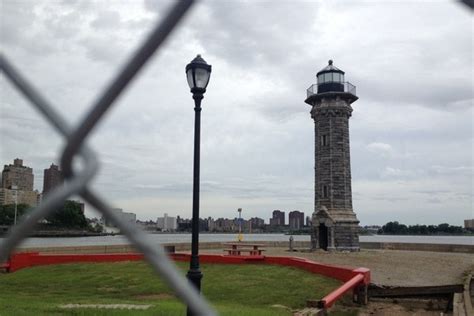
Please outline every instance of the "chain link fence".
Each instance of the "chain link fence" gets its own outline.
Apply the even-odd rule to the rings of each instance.
[[[37,222],[61,207],[66,199],[74,195],[79,195],[97,210],[102,213],[116,225],[137,249],[143,253],[146,259],[152,267],[175,292],[178,297],[197,315],[217,315],[208,303],[180,272],[166,254],[162,246],[152,244],[147,238],[146,234],[137,227],[124,221],[113,211],[111,207],[98,193],[91,190],[89,185],[98,170],[98,159],[96,154],[87,146],[86,141],[91,132],[107,111],[113,106],[115,101],[126,87],[133,80],[149,59],[163,43],[193,4],[195,0],[181,0],[176,2],[162,20],[156,26],[151,34],[132,56],[116,77],[105,90],[101,96],[92,106],[86,117],[73,128],[56,112],[51,104],[9,61],[4,55],[0,53],[0,68],[4,74],[22,94],[32,104],[66,141],[66,146],[62,153],[60,161],[66,180],[64,184],[47,195],[41,204],[33,209],[30,214],[17,225],[10,229],[6,237],[0,244],[0,261],[6,260],[13,250],[34,228]],[[73,161],[76,157],[84,160],[82,170],[73,170],[72,165]]]

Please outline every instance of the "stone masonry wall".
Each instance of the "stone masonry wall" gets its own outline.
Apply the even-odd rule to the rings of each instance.
[[[351,103],[354,98],[348,98],[343,94],[337,95],[333,94],[329,97],[315,99],[311,113],[315,125],[315,213],[313,223],[324,225],[328,228],[328,250],[341,250],[358,251],[360,248],[358,234],[358,221],[353,211],[352,206],[349,124],[352,111]],[[316,225],[315,232],[316,246],[319,242],[319,231]],[[322,217],[327,216],[327,221]]]
[[[360,247],[358,235],[358,223],[336,223],[334,230],[335,230],[335,245],[334,245],[337,250],[350,250],[359,249]]]
[[[340,99],[336,99],[328,100],[324,99],[313,106],[312,114],[315,124],[315,211],[319,210],[321,206],[325,206],[329,210],[343,210],[352,211],[351,175],[350,160],[349,125],[349,118],[351,115],[352,109],[347,101]],[[323,195],[327,192],[327,196]]]

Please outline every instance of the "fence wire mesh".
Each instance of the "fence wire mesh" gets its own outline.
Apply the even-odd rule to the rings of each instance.
[[[100,195],[90,189],[89,185],[97,171],[99,165],[97,155],[87,146],[86,141],[88,136],[107,111],[113,106],[115,101],[127,86],[136,76],[150,58],[163,43],[193,4],[195,0],[182,0],[176,2],[162,20],[156,25],[151,34],[132,56],[101,96],[91,107],[89,112],[83,120],[74,128],[68,124],[47,100],[10,62],[4,55],[0,53],[0,69],[11,82],[22,94],[66,140],[66,146],[62,153],[60,160],[66,180],[64,184],[47,195],[40,205],[36,207],[17,225],[10,229],[6,237],[0,244],[0,260],[6,260],[11,253],[28,235],[34,228],[36,223],[61,207],[66,199],[74,195],[79,195],[92,206],[115,224],[138,250],[142,252],[154,271],[174,290],[176,294],[190,309],[195,315],[217,315],[209,304],[178,270],[174,264],[167,256],[162,246],[151,243],[144,232],[120,218]],[[72,161],[77,156],[84,160],[84,167],[78,171],[72,169]]]

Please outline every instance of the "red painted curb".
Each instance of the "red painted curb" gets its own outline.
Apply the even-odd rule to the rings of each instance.
[[[210,254],[201,254],[199,257],[201,263],[229,264],[270,264],[295,267],[314,273],[341,280],[345,283],[318,302],[321,308],[329,308],[343,295],[351,290],[355,290],[361,285],[368,285],[370,282],[370,270],[365,268],[352,269],[315,262],[304,258],[294,257],[258,256],[241,256]],[[42,254],[35,252],[30,253],[23,253],[13,254],[7,263],[3,264],[10,273],[27,267],[58,264],[88,262],[106,262],[135,261],[144,260],[144,255],[135,253],[119,254]],[[168,254],[174,261],[190,262],[190,254],[180,253]]]

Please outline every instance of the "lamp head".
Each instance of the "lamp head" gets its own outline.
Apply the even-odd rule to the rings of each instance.
[[[186,72],[188,84],[190,88],[192,93],[204,93],[209,82],[211,71],[211,65],[207,64],[205,60],[200,55],[196,55],[198,56],[192,60],[186,67]]]

